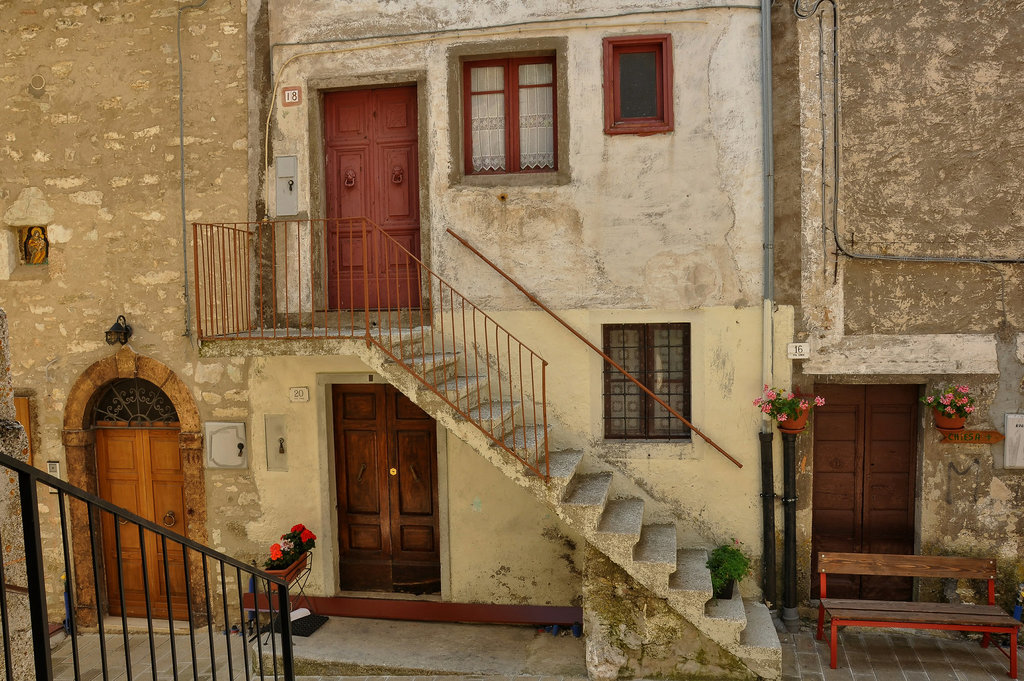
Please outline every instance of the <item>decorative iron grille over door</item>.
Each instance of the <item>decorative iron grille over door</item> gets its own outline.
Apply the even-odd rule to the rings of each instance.
[[[147,426],[155,424],[176,423],[178,419],[175,408],[165,393],[156,385],[146,380],[137,378],[119,379],[111,384],[99,399],[95,411],[96,422],[107,422],[124,423],[137,426]]]

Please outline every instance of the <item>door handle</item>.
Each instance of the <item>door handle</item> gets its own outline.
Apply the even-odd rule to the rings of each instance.
[[[361,466],[357,476],[357,482],[361,482],[364,473],[367,467],[365,463],[364,462]]]
[[[163,524],[168,527],[173,527],[176,523],[176,517],[174,511],[170,510],[165,513],[163,517]]]
[[[416,483],[420,481],[420,477],[415,467],[415,465],[411,465],[410,468],[413,479]]]

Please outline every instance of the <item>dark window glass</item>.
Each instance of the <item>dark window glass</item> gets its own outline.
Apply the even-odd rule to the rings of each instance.
[[[657,103],[657,68],[655,51],[646,52],[624,53],[619,55],[619,64],[620,106],[621,118],[649,118],[659,115]]]
[[[690,325],[685,323],[605,325],[603,329],[605,353],[675,410],[689,420],[691,405],[690,378]],[[689,428],[617,370],[607,364],[604,383],[605,438],[613,439],[689,439]]]

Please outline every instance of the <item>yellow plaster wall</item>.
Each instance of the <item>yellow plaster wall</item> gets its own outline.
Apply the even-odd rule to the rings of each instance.
[[[251,542],[237,550],[251,552],[253,560],[264,561],[268,546],[295,523],[303,522],[319,536],[310,586],[312,593],[331,595],[337,594],[337,524],[333,442],[328,421],[330,382],[365,382],[371,371],[356,358],[339,356],[296,357],[280,356],[254,359],[249,381],[250,411],[248,436],[251,449],[250,468],[255,494],[240,500],[251,512],[244,529]],[[452,601],[544,605],[571,605],[580,593],[577,552],[582,544],[543,504],[515,484],[460,440],[443,432],[438,437],[443,597]],[[264,415],[283,414],[287,422],[288,471],[267,470]],[[288,388],[299,386],[310,388],[310,402],[290,402]],[[210,524],[217,527],[218,498],[211,494]]]

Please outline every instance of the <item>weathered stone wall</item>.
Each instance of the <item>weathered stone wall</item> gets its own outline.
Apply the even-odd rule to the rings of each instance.
[[[801,293],[796,336],[813,344],[811,358],[798,364],[797,382],[809,391],[814,383],[917,383],[927,390],[949,382],[968,383],[980,400],[967,428],[1003,430],[1004,414],[1024,412],[1020,306],[1024,265],[945,261],[1021,257],[1019,225],[1024,199],[1016,189],[1021,171],[1014,151],[1024,137],[1024,129],[1014,112],[1021,91],[1015,76],[1023,17],[1009,5],[997,2],[945,5],[920,1],[897,3],[871,1],[839,4],[839,88],[835,91],[831,57],[831,10],[823,2],[822,21],[788,19],[797,38],[801,171]],[[1006,583],[1024,578],[1020,552],[1024,523],[1012,510],[1024,500],[1024,474],[1004,467],[1003,445],[942,444],[923,407],[918,427],[917,544],[919,552],[986,555],[999,557]],[[799,444],[801,560],[810,560],[811,448],[809,436]],[[839,187],[834,186],[833,129],[835,92],[839,103]],[[830,225],[836,216],[838,241],[857,259],[838,255]],[[788,43],[781,44],[775,62],[788,60]],[[791,143],[793,130],[777,126],[776,133]],[[821,68],[821,25],[826,48]],[[838,211],[831,205],[838,191]]]
[[[0,546],[0,560],[4,565],[4,583],[19,586],[27,585],[24,541],[22,537],[21,509],[17,478],[11,471],[4,469],[0,478],[0,536],[4,537],[3,546]],[[28,443],[23,429],[14,418],[15,413],[10,370],[11,353],[8,338],[7,318],[4,310],[0,307],[0,452],[19,460],[26,461]],[[32,640],[28,602],[24,595],[7,590],[7,620],[5,624],[9,629],[11,648],[0,648],[0,667],[5,666],[8,654],[15,678],[29,678],[32,674]]]
[[[60,435],[70,386],[89,365],[114,353],[103,338],[118,314],[125,314],[135,333],[130,341],[135,350],[167,365],[192,388],[203,363],[195,358],[194,338],[186,337],[184,252],[179,175],[177,16],[182,3],[127,0],[89,4],[46,0],[0,3],[0,81],[6,94],[0,107],[4,123],[0,145],[0,300],[8,308],[13,355],[13,389],[30,400],[34,421],[35,465],[57,460],[68,471]],[[245,7],[236,0],[209,0],[204,7],[181,13],[184,84],[185,187],[187,220],[237,220],[246,218]],[[27,225],[46,226],[49,243],[48,264],[25,265],[18,238]],[[229,399],[204,398],[201,391],[222,396],[237,386],[228,379],[215,386],[208,381],[194,391],[204,419],[215,417]],[[63,619],[59,551],[47,553],[52,620]],[[58,514],[49,495],[42,507],[45,537],[58,537]]]

